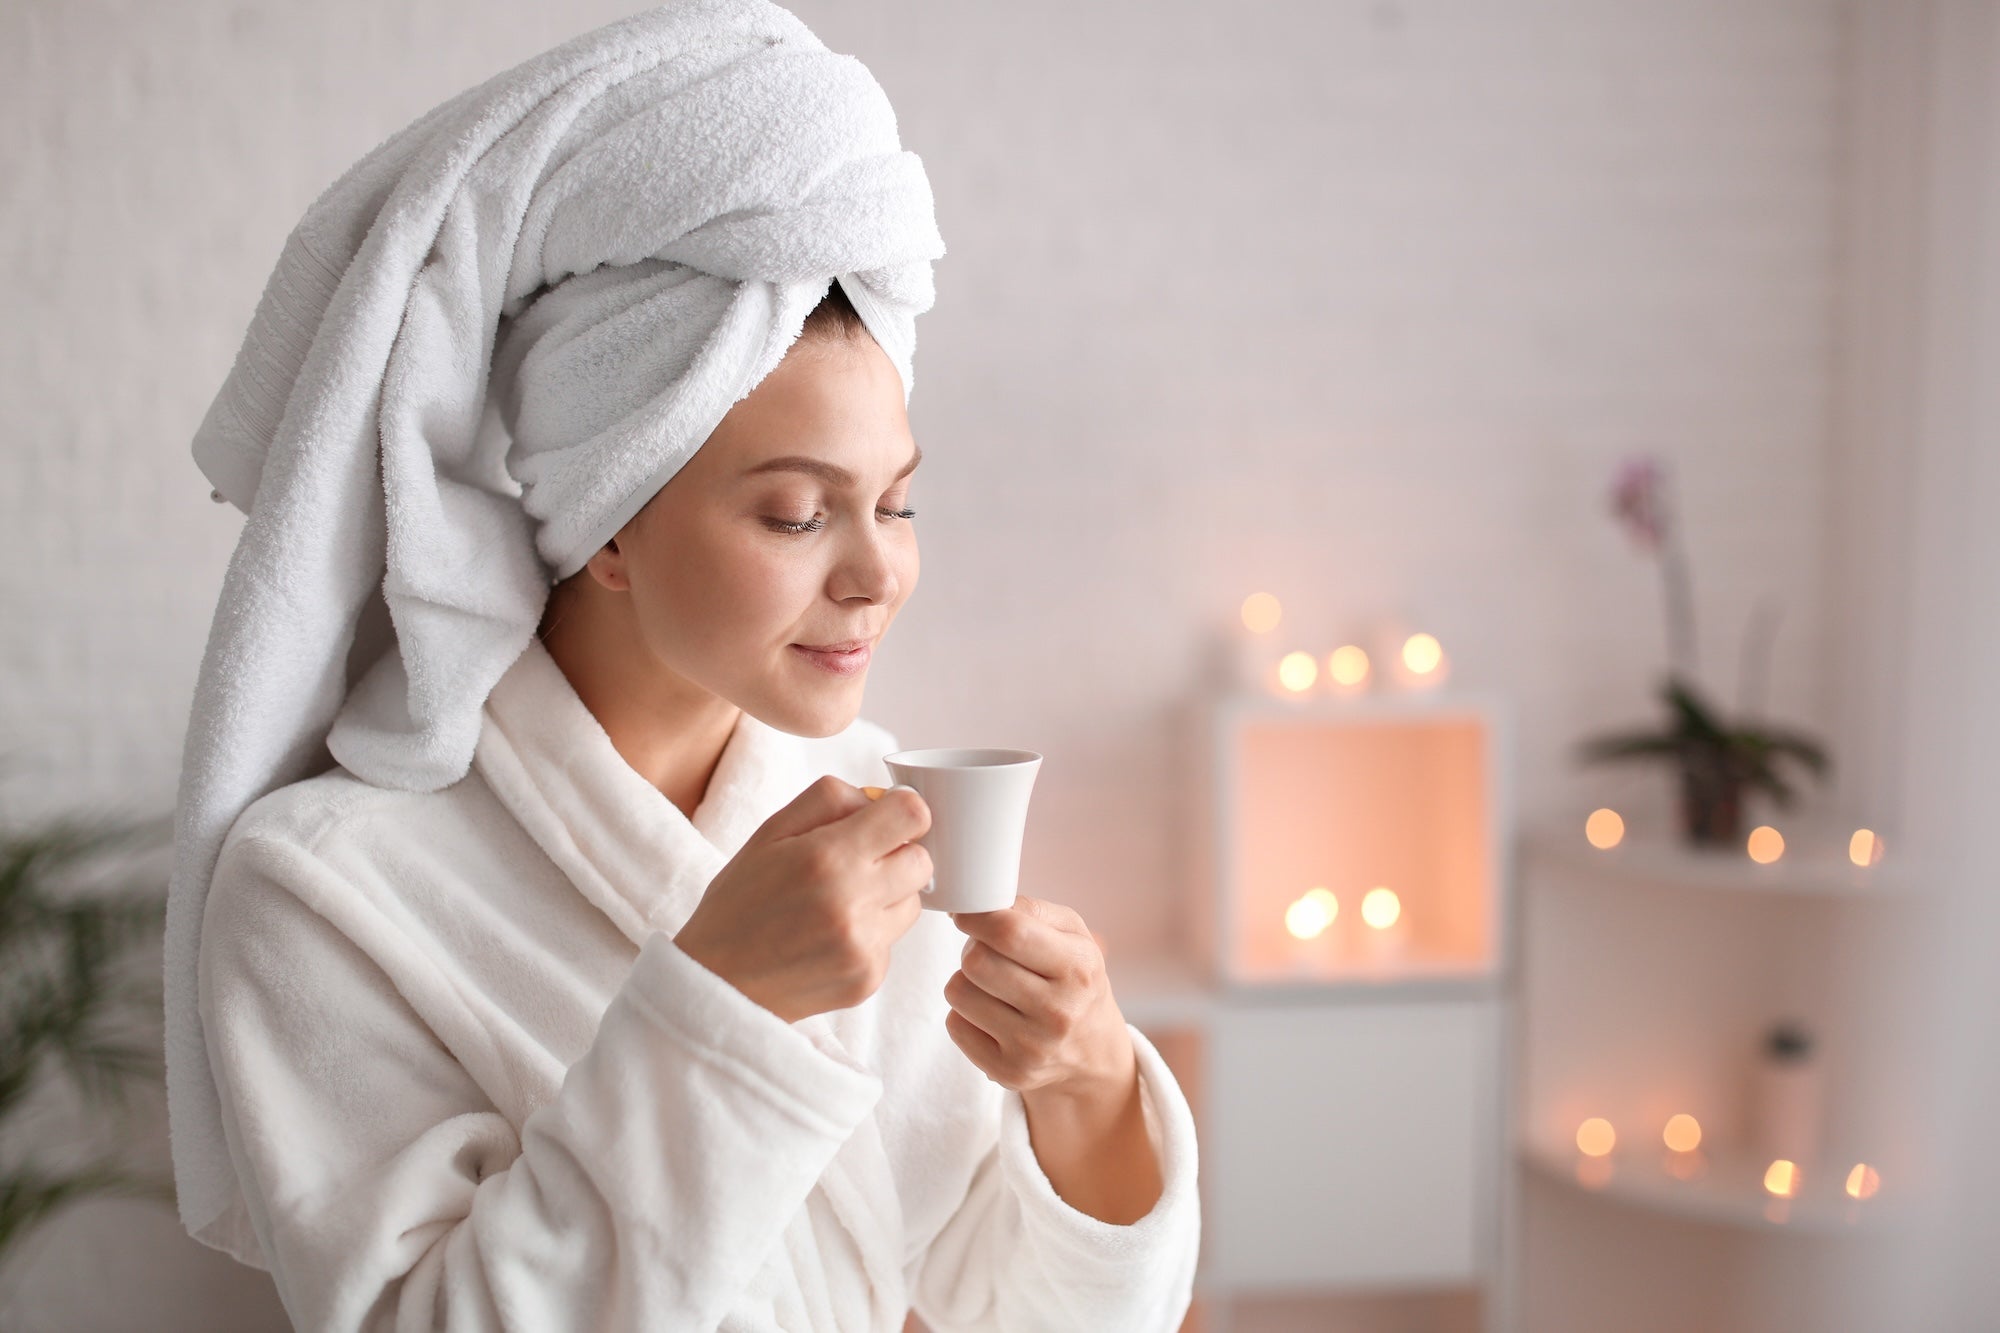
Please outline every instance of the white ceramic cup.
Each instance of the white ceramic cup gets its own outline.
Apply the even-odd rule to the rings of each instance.
[[[918,841],[930,851],[934,877],[923,893],[923,907],[948,912],[984,912],[1011,907],[1016,898],[1027,811],[1042,755],[1022,749],[942,748],[899,751],[884,758],[898,784],[916,789],[931,812],[931,827]]]

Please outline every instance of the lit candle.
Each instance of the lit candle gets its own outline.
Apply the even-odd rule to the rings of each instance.
[[[1392,963],[1401,959],[1406,952],[1408,927],[1399,897],[1393,890],[1384,885],[1369,890],[1362,898],[1360,912],[1364,926],[1362,947],[1366,956],[1378,964]]]
[[[1779,1226],[1788,1221],[1791,1203],[1800,1189],[1801,1176],[1798,1166],[1788,1159],[1776,1159],[1768,1166],[1763,1179],[1763,1187],[1771,1197],[1766,1202],[1764,1213],[1765,1219]]]
[[[1319,941],[1338,916],[1339,905],[1336,896],[1323,886],[1316,886],[1287,906],[1284,918],[1287,934],[1292,938],[1291,955],[1293,970],[1298,973],[1315,974],[1321,971],[1325,949]]]
[[[1884,842],[1880,836],[1871,830],[1863,828],[1856,831],[1850,840],[1849,857],[1853,865],[1865,868],[1879,864],[1885,852]]]
[[[1267,592],[1256,592],[1244,599],[1233,627],[1232,640],[1235,654],[1234,669],[1238,688],[1267,695],[1277,690],[1275,668],[1279,654],[1274,633],[1284,613],[1278,598]]]
[[[1701,1126],[1694,1116],[1684,1113],[1673,1115],[1666,1123],[1662,1136],[1667,1152],[1663,1166],[1668,1175],[1681,1180],[1692,1180],[1704,1173],[1705,1162],[1699,1148],[1702,1138]]]
[[[1605,1157],[1610,1155],[1617,1145],[1615,1129],[1608,1120],[1601,1117],[1592,1117],[1581,1122],[1576,1134],[1576,1144],[1579,1152],[1588,1157]]]
[[[1295,651],[1284,655],[1277,664],[1276,673],[1281,692],[1289,697],[1301,697],[1310,693],[1318,677],[1318,664],[1311,652]]]
[[[1328,655],[1326,673],[1329,688],[1332,693],[1342,696],[1358,695],[1366,691],[1371,674],[1371,666],[1367,653],[1360,646],[1349,644],[1338,648]]]
[[[1398,679],[1400,684],[1409,689],[1429,689],[1442,684],[1449,674],[1449,662],[1437,638],[1427,633],[1416,633],[1408,637],[1401,646],[1398,658]]]

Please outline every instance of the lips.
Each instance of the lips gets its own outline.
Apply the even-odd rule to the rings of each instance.
[[[865,671],[872,653],[871,640],[854,640],[849,642],[859,645],[850,649],[825,649],[796,644],[790,646],[800,654],[802,659],[830,673],[841,676],[855,676]]]
[[[834,643],[813,645],[809,644],[799,644],[793,645],[810,651],[829,653],[851,652],[872,642],[871,638],[858,638]]]

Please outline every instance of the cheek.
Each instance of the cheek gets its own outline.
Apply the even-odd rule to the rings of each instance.
[[[744,638],[767,638],[774,623],[783,626],[795,619],[799,585],[812,582],[799,560],[789,560],[756,537],[721,525],[702,531],[688,531],[684,539],[664,544],[654,562],[657,572],[641,612],[647,620],[647,637],[662,647],[672,645],[676,654],[700,657],[707,649],[729,645]]]
[[[803,609],[823,592],[828,574],[823,554],[829,549],[821,538],[792,539],[763,533],[744,525],[730,525],[712,533],[701,549],[701,595],[710,606],[714,624],[727,624],[759,639],[794,629]]]
[[[913,532],[907,542],[904,550],[900,552],[897,565],[898,588],[897,607],[907,601],[915,589],[919,579],[920,561],[917,540]]]

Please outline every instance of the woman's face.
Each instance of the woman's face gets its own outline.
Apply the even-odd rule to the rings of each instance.
[[[697,452],[592,563],[611,558],[628,587],[630,612],[644,648],[660,667],[797,736],[828,736],[845,728],[860,711],[869,657],[918,581],[918,545],[906,503],[917,458],[895,366],[870,336],[802,339],[752,392],[736,404]],[[807,649],[859,640],[859,652],[836,657]]]

